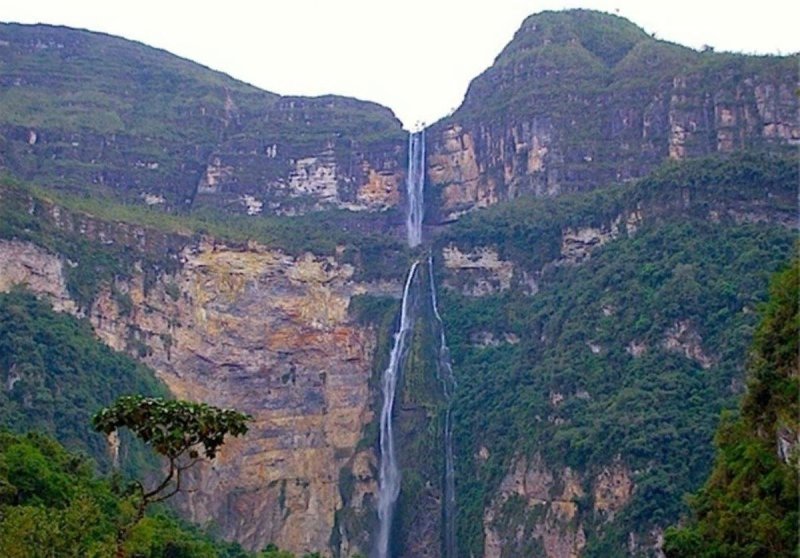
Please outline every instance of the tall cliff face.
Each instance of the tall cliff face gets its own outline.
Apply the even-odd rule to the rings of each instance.
[[[353,479],[347,503],[350,513],[369,516],[376,489],[375,456],[370,446],[359,446],[366,425],[372,420],[374,395],[369,389],[377,334],[373,327],[357,325],[347,312],[353,294],[392,292],[398,286],[390,283],[369,283],[354,277],[355,268],[334,256],[292,255],[254,243],[234,245],[164,233],[145,228],[120,227],[31,198],[27,203],[40,222],[53,225],[60,235],[79,237],[101,248],[120,242],[138,254],[130,272],[101,287],[89,304],[80,304],[69,291],[66,270],[84,265],[27,240],[0,240],[0,288],[5,290],[21,284],[45,297],[63,311],[87,315],[99,337],[112,347],[132,354],[151,366],[176,396],[240,410],[255,417],[247,437],[228,442],[215,462],[196,472],[180,504],[194,522],[213,523],[220,534],[257,550],[272,542],[297,553],[328,550],[335,529],[339,540],[337,549],[349,555],[368,543],[361,533],[350,534],[336,522],[336,514],[344,507],[339,484],[344,473]],[[142,260],[147,251],[168,246],[175,263],[155,273]]]
[[[60,188],[108,195],[173,211],[199,205],[244,214],[304,212],[335,207],[363,210],[378,210],[395,206],[399,201],[405,133],[390,110],[375,104],[337,96],[311,98],[278,96],[161,51],[119,38],[61,27],[2,24],[0,28],[0,165],[19,177]]]
[[[299,258],[253,246],[242,249],[203,244],[184,250],[180,272],[162,279],[146,291],[141,278],[117,286],[132,298],[134,311],[125,317],[109,292],[101,295],[92,307],[91,318],[99,335],[110,345],[127,349],[133,337],[147,355],[142,359],[153,367],[176,396],[242,410],[255,416],[249,437],[230,444],[220,458],[200,473],[195,489],[184,501],[190,517],[200,523],[215,522],[225,536],[234,538],[251,548],[260,548],[271,542],[300,553],[326,548],[334,525],[334,513],[342,506],[338,486],[340,470],[352,462],[364,426],[371,418],[369,381],[375,333],[348,322],[347,311],[350,295],[367,287],[352,281],[353,267],[338,264],[333,258],[317,258],[309,254]]]
[[[666,159],[678,160],[745,149],[789,149],[800,142],[795,57],[759,57],[698,51],[656,40],[623,18],[597,12],[578,10],[563,12],[547,12],[529,17],[491,67],[473,81],[459,110],[431,127],[428,163],[429,186],[438,200],[438,220],[448,220],[466,211],[523,195],[550,196],[591,189],[643,176]]]

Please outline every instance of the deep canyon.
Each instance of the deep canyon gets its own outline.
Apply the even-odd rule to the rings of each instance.
[[[711,438],[720,410],[732,408],[742,393],[747,348],[769,276],[791,254],[796,237],[797,147],[800,143],[797,58],[701,52],[655,39],[625,19],[597,12],[577,10],[531,15],[487,70],[473,80],[459,109],[409,138],[388,108],[339,96],[287,97],[265,92],[170,54],[115,37],[54,26],[0,24],[0,166],[7,175],[0,184],[0,292],[23,285],[63,312],[88,320],[100,340],[148,365],[174,396],[239,409],[255,417],[247,437],[227,442],[217,459],[199,468],[177,506],[186,517],[254,550],[273,544],[296,553],[320,551],[324,556],[467,557],[662,556],[663,530],[685,512],[682,495],[697,488],[712,466]],[[11,397],[13,366],[0,370]]]

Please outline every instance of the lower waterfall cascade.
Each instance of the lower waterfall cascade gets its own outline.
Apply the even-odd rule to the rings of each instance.
[[[380,418],[380,466],[378,506],[379,528],[377,543],[377,551],[379,558],[389,557],[389,541],[394,508],[400,491],[400,474],[394,447],[393,413],[398,379],[415,318],[411,311],[411,288],[419,262],[413,262],[406,279],[402,300],[400,325],[394,336],[394,342],[390,355],[390,361],[384,373],[382,380],[383,403]]]

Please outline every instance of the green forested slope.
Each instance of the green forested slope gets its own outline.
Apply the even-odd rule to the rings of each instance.
[[[131,508],[126,499],[127,478],[146,478],[157,466],[154,453],[123,431],[119,457],[122,476],[99,477],[98,472],[111,472],[105,437],[91,429],[90,416],[123,394],[165,394],[165,389],[149,370],[126,355],[111,350],[97,339],[87,321],[53,311],[50,306],[24,290],[0,294],[0,423],[0,554],[7,558],[38,558],[44,556],[105,558],[114,554],[117,525],[130,520]],[[182,521],[163,506],[144,518],[132,531],[126,548],[129,556],[148,558],[290,558],[294,555],[276,550],[259,553],[244,552],[238,545],[215,540],[205,532]]]
[[[39,558],[45,556],[64,558],[106,558],[114,555],[116,526],[130,511],[118,484],[97,478],[91,463],[81,456],[67,451],[53,439],[40,434],[15,435],[0,431],[0,549],[4,558]],[[178,520],[171,514],[161,510],[143,519],[133,530],[126,548],[128,555],[144,558],[250,558],[256,555],[242,551],[238,545],[216,542],[197,529]],[[265,552],[264,558],[274,556]]]
[[[0,423],[5,428],[18,432],[36,431],[49,433],[69,448],[85,452],[107,470],[109,463],[105,438],[92,430],[89,421],[92,414],[121,395],[130,394],[145,394],[158,395],[166,392],[165,387],[155,379],[153,372],[126,355],[114,351],[97,339],[89,323],[66,314],[54,312],[49,305],[26,291],[17,290],[0,295],[0,377],[4,388],[0,393]],[[126,442],[122,448],[121,463],[128,472],[141,472],[148,460],[142,446]]]
[[[745,357],[756,324],[756,309],[764,298],[769,275],[791,254],[794,231],[775,222],[745,223],[729,218],[709,219],[712,207],[749,207],[752,213],[783,214],[796,184],[796,166],[768,160],[741,162],[702,161],[668,168],[635,186],[556,201],[507,204],[476,213],[454,226],[446,239],[463,247],[491,245],[516,263],[533,270],[559,257],[560,234],[565,226],[600,225],[628,207],[640,206],[650,216],[633,236],[623,236],[594,251],[590,259],[580,264],[544,265],[539,291],[533,298],[514,290],[477,298],[446,292],[441,303],[458,381],[455,407],[460,545],[464,554],[481,552],[483,541],[482,517],[516,456],[539,454],[553,471],[569,467],[583,475],[586,496],[579,503],[578,520],[587,530],[586,556],[612,556],[625,552],[629,532],[643,534],[676,520],[685,509],[682,495],[697,488],[708,473],[713,457],[712,439],[720,410],[733,408],[743,389]],[[593,511],[592,478],[618,457],[630,472],[635,487],[630,502],[609,523]],[[510,528],[536,519],[531,511],[508,509]],[[485,346],[476,341],[487,331],[496,339],[515,338],[520,342]],[[488,450],[488,458],[477,458],[482,447]],[[691,204],[681,203],[687,190]]]
[[[797,308],[800,297],[800,263],[796,258],[791,266],[772,279],[769,302],[762,309],[763,317],[756,334],[748,370],[748,389],[737,417],[730,413],[723,416],[715,441],[717,455],[710,477],[690,501],[692,514],[687,525],[667,532],[666,550],[668,557],[705,558],[794,557],[798,551],[798,461],[797,438],[800,416],[800,313]]]

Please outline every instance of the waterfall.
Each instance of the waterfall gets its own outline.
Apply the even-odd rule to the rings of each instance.
[[[408,201],[406,224],[408,244],[412,248],[418,246],[422,240],[422,224],[424,213],[423,192],[425,176],[425,134],[424,129],[418,132],[410,133],[408,141],[408,169],[406,183],[406,189]]]
[[[411,292],[414,279],[420,260],[412,264],[406,279],[402,298],[400,324],[395,334],[388,365],[382,377],[382,388],[383,402],[380,417],[380,461],[378,507],[379,529],[377,540],[377,558],[388,558],[393,515],[400,490],[400,473],[394,447],[393,413],[398,381],[414,324],[414,316]],[[437,368],[446,404],[444,432],[445,459],[444,482],[444,502],[442,508],[443,558],[456,558],[455,521],[455,497],[452,419],[452,398],[456,383],[454,377],[442,319],[439,314],[432,255],[428,255],[430,302],[439,333],[439,346],[437,358]],[[413,248],[422,243],[422,224],[424,213],[423,195],[425,174],[425,136],[423,130],[409,135],[408,152],[408,169],[406,187],[408,204],[406,222],[408,245]]]
[[[378,506],[379,528],[377,547],[377,558],[387,558],[393,513],[400,489],[400,476],[394,447],[393,412],[397,383],[409,336],[414,322],[410,304],[410,291],[419,261],[415,261],[409,270],[403,293],[400,326],[394,337],[394,344],[391,351],[389,364],[383,375],[382,382],[383,402],[380,419],[380,465]],[[423,130],[409,135],[408,146],[408,169],[406,185],[408,203],[406,224],[408,244],[412,248],[418,246],[422,239],[422,221],[424,212],[423,195],[425,172],[425,139]]]
[[[443,558],[455,558],[456,554],[455,519],[455,492],[452,417],[452,400],[456,384],[451,362],[449,348],[446,342],[444,324],[438,309],[437,294],[433,271],[433,262],[432,255],[428,255],[428,263],[431,303],[434,316],[438,324],[439,332],[439,346],[437,367],[446,403],[444,434],[445,458],[444,485],[444,501],[442,510],[444,539],[444,549]]]
[[[395,453],[392,416],[398,379],[409,336],[413,327],[413,316],[411,310],[410,295],[412,283],[419,263],[417,260],[411,267],[407,276],[403,293],[400,324],[394,336],[394,343],[391,351],[389,364],[383,375],[382,384],[383,404],[380,417],[380,450],[381,454],[378,505],[379,527],[377,546],[379,558],[388,558],[389,542],[394,506],[400,491],[400,475]]]

